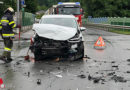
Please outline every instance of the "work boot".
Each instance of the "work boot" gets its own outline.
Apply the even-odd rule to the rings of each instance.
[[[5,61],[5,63],[9,63],[12,62],[12,58],[6,58]]]
[[[1,56],[0,59],[2,61],[6,63],[10,63],[12,60],[12,58],[6,58],[5,56]]]

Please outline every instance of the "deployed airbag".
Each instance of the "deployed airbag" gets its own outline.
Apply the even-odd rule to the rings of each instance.
[[[62,26],[51,24],[34,24],[33,26],[33,30],[35,30],[37,34],[41,37],[42,37],[55,40],[67,40],[73,37],[74,37],[77,32],[76,28],[74,28]]]

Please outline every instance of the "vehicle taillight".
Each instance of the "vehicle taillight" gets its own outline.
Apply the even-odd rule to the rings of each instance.
[[[32,45],[34,41],[32,37],[30,40],[30,45]]]
[[[58,12],[59,9],[57,7],[57,14],[59,14],[59,10]]]

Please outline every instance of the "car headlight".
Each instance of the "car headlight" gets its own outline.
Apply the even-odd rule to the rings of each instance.
[[[76,33],[76,35],[70,39],[69,40],[69,41],[73,41],[81,39],[79,37],[79,33]]]

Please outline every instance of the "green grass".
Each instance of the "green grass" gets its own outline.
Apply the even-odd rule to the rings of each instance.
[[[130,35],[130,30],[117,29],[113,29],[108,31],[116,33],[121,34]]]

